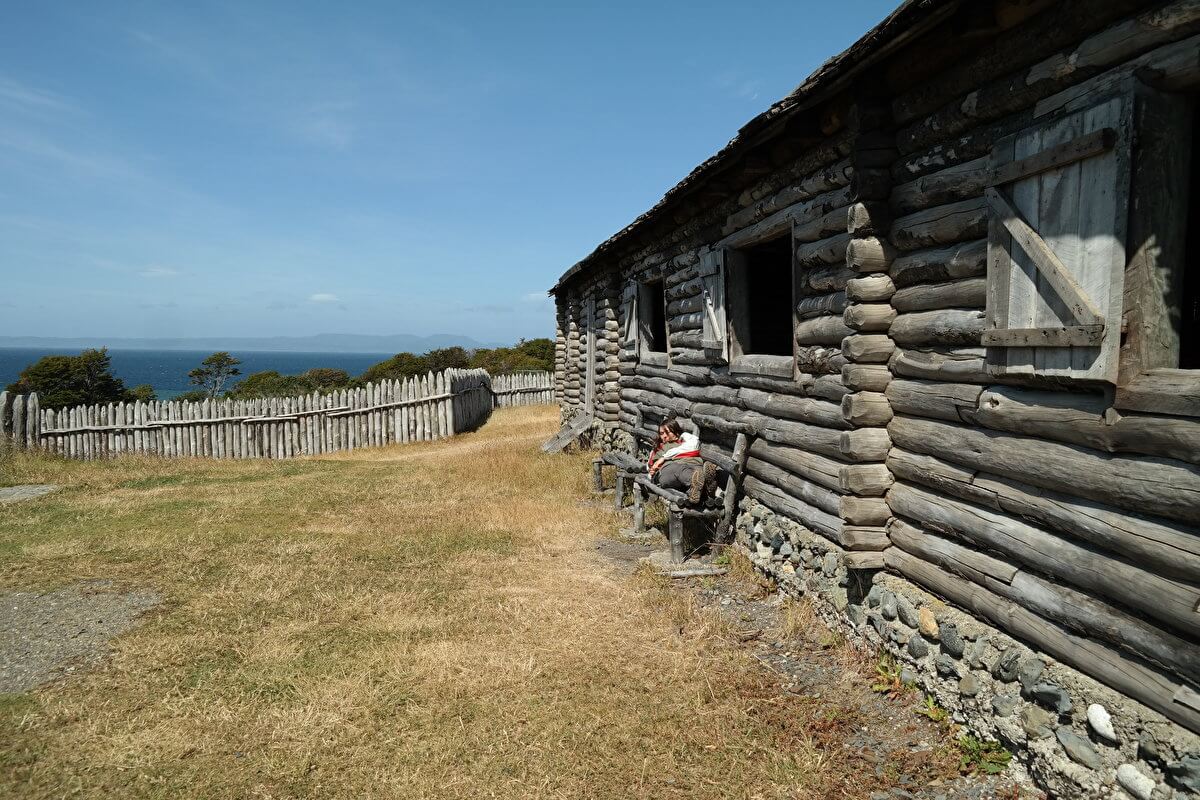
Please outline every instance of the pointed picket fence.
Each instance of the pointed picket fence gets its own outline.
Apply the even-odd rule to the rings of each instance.
[[[37,394],[12,396],[0,391],[0,439],[19,449],[40,449],[71,458],[92,459],[130,453],[170,457],[249,458],[281,459],[394,444],[436,440],[478,428],[490,417],[493,407],[552,402],[552,376],[548,373],[524,373],[492,379],[485,370],[452,369],[401,380],[382,381],[351,389],[293,397],[242,400],[166,401],[115,403],[50,410],[39,409]],[[497,380],[504,387],[498,395],[493,385]]]
[[[533,405],[554,403],[553,390],[553,373],[542,371],[529,371],[500,375],[492,378],[492,389],[498,407]]]

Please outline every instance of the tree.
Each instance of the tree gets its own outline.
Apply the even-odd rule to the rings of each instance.
[[[299,377],[305,380],[310,386],[311,390],[326,391],[337,388],[342,388],[348,386],[350,382],[349,373],[345,370],[334,368],[312,368],[303,373]]]
[[[191,384],[200,387],[207,395],[208,399],[214,399],[219,395],[228,379],[241,374],[238,366],[241,362],[223,350],[212,354],[201,362],[201,366],[191,370],[188,374]]]
[[[155,401],[157,399],[155,391],[151,385],[147,384],[141,384],[130,389],[127,393],[130,400],[145,402]]]
[[[127,401],[134,399],[126,389],[122,380],[111,374],[111,359],[106,348],[85,350],[77,356],[52,355],[43,357],[23,370],[16,381],[6,388],[10,392],[19,394],[38,393],[41,408],[57,409],[77,405]]]
[[[554,342],[546,337],[532,340],[521,340],[511,348],[504,347],[491,349],[482,348],[474,351],[470,366],[484,369],[494,375],[522,371],[553,371],[554,359]]]
[[[384,380],[392,380],[410,377],[427,372],[426,362],[424,357],[405,352],[401,352],[386,360],[373,365],[363,372],[359,379],[359,383],[369,383]]]

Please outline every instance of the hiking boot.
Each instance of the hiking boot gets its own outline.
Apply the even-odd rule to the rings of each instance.
[[[701,468],[694,471],[691,477],[687,494],[688,501],[693,505],[699,505],[703,499],[714,497],[717,487],[717,480],[718,468],[716,464],[706,461]]]
[[[719,469],[717,465],[713,463],[705,463],[703,470],[704,474],[704,482],[703,493],[706,498],[714,498],[718,490],[718,481]]]

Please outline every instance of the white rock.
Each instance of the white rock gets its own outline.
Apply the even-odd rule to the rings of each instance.
[[[1116,775],[1118,783],[1131,794],[1140,800],[1150,800],[1152,794],[1156,785],[1156,781],[1145,775],[1134,766],[1130,764],[1122,764],[1117,770]]]
[[[1087,719],[1091,728],[1098,736],[1111,743],[1118,743],[1119,739],[1112,725],[1111,716],[1101,704],[1091,704],[1087,709]]]

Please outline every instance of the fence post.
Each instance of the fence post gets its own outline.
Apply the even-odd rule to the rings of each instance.
[[[34,392],[27,397],[26,418],[26,429],[25,436],[26,448],[31,450],[39,448],[40,444],[41,424],[38,394]]]
[[[11,437],[10,394],[6,391],[0,391],[0,449],[6,449],[9,443],[7,440]]]
[[[23,449],[24,445],[24,428],[25,398],[22,394],[14,397],[12,405],[12,441],[15,449]]]

